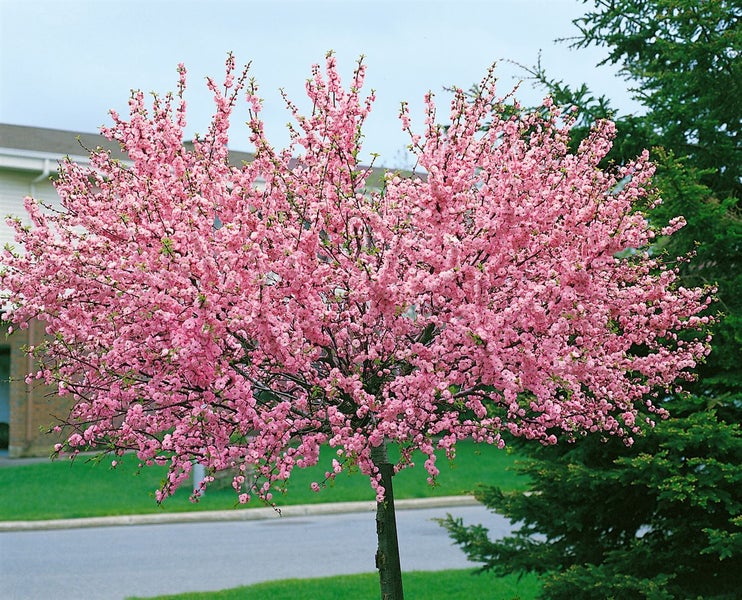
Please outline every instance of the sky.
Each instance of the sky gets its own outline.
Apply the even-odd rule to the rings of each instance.
[[[222,77],[227,53],[233,52],[239,66],[251,61],[251,73],[260,87],[266,131],[273,144],[282,148],[288,141],[285,125],[290,119],[278,90],[282,88],[303,107],[304,85],[313,63],[322,63],[328,50],[335,51],[342,75],[348,80],[361,54],[367,66],[366,89],[376,91],[374,109],[366,124],[363,157],[368,162],[372,153],[378,153],[377,166],[404,167],[411,163],[404,147],[409,143],[397,119],[401,100],[409,101],[414,125],[422,125],[422,98],[429,89],[435,92],[444,115],[447,102],[446,86],[468,87],[481,80],[489,66],[496,62],[501,93],[506,94],[527,74],[515,64],[534,65],[539,57],[551,77],[576,85],[586,82],[593,91],[609,96],[622,112],[637,110],[615,68],[595,66],[605,55],[605,49],[573,50],[556,38],[569,38],[578,32],[572,22],[587,9],[580,0],[0,0],[0,122],[87,132],[111,123],[108,111],[113,108],[125,115],[131,89],[163,93],[177,88],[177,64],[184,63],[188,72],[188,137],[207,128],[213,107],[204,82],[205,76]],[[250,151],[245,113],[238,112],[231,128],[230,147]],[[525,104],[535,104],[544,93],[524,80],[516,95]]]

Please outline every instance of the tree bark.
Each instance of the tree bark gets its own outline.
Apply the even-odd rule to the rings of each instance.
[[[403,591],[394,502],[392,481],[393,473],[393,466],[388,459],[386,441],[381,445],[372,449],[371,458],[379,469],[382,478],[381,483],[385,490],[385,496],[383,502],[377,502],[376,520],[378,547],[376,555],[376,566],[379,572],[380,582],[381,600],[403,600]]]

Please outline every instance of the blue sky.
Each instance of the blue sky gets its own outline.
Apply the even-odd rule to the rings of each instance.
[[[368,66],[366,86],[376,90],[377,100],[366,130],[364,153],[378,152],[385,166],[405,166],[404,147],[407,141],[396,120],[400,101],[410,101],[414,122],[421,122],[422,97],[428,89],[436,92],[440,102],[445,102],[444,86],[456,85],[466,88],[481,79],[489,65],[497,61],[501,92],[506,93],[525,75],[507,60],[533,66],[541,50],[543,63],[552,76],[574,84],[585,82],[625,111],[637,109],[627,94],[626,85],[610,67],[595,68],[604,50],[573,50],[553,40],[576,34],[571,21],[586,10],[578,0],[23,0],[0,0],[0,122],[93,132],[108,121],[109,108],[124,112],[131,88],[164,93],[177,85],[177,63],[185,62],[189,75],[189,135],[206,129],[211,111],[210,100],[203,81],[206,75],[221,76],[227,51],[233,51],[239,64],[250,62],[265,101],[266,131],[277,146],[286,144],[285,125],[289,119],[277,89],[283,88],[300,103],[311,64],[323,61],[326,50],[334,50],[346,78],[362,53]],[[241,114],[232,126],[231,147],[250,151]],[[517,96],[525,103],[534,102],[543,94],[523,82]]]

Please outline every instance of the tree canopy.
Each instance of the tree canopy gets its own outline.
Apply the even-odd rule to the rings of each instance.
[[[113,114],[115,124],[103,133],[120,142],[133,164],[112,160],[104,150],[93,151],[91,168],[63,162],[56,186],[62,200],[62,212],[48,211],[31,198],[26,203],[33,226],[15,225],[23,253],[4,252],[2,282],[11,306],[5,317],[23,326],[34,317],[46,322],[51,339],[33,350],[45,362],[37,375],[73,395],[76,405],[67,423],[76,430],[67,443],[73,449],[100,447],[119,453],[134,448],[143,461],[169,461],[172,471],[162,491],[165,496],[187,477],[194,459],[215,470],[252,464],[261,482],[247,488],[264,496],[294,468],[316,463],[321,443],[337,448],[334,472],[353,462],[375,481],[370,449],[388,439],[426,453],[429,476],[436,476],[434,446],[451,450],[462,436],[502,445],[504,434],[553,442],[560,431],[570,437],[584,429],[629,436],[638,430],[647,395],[662,394],[707,354],[706,338],[679,334],[703,328],[708,320],[697,315],[710,302],[703,290],[676,286],[676,267],[645,252],[656,231],[635,207],[654,170],[645,155],[613,172],[597,168],[614,135],[611,122],[599,122],[574,155],[568,152],[569,124],[560,124],[560,112],[499,118],[493,77],[486,78],[482,94],[471,104],[460,90],[453,101],[454,122],[445,130],[435,123],[435,106],[430,96],[424,135],[410,134],[426,177],[387,174],[382,191],[364,190],[368,170],[357,164],[362,125],[372,101],[359,99],[365,69],[360,64],[349,91],[342,89],[332,55],[324,78],[317,67],[307,89],[314,113],[305,118],[290,104],[298,126],[291,149],[275,152],[263,135],[259,98],[248,89],[255,160],[237,167],[228,163],[228,119],[247,74],[236,80],[231,57],[223,92],[211,81],[217,110],[209,134],[190,150],[184,146],[185,104],[156,98],[150,115],[141,93],[133,94],[129,121]],[[495,120],[486,135],[478,135],[485,117]],[[678,220],[657,233],[669,234],[683,224]],[[402,112],[403,128],[410,129],[409,114]]]

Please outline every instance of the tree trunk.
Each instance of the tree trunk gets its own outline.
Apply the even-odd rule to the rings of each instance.
[[[381,600],[403,600],[402,578],[397,533],[392,481],[393,473],[393,465],[389,462],[387,453],[386,442],[372,449],[371,457],[375,465],[379,468],[382,477],[381,483],[385,490],[384,502],[377,502],[376,520],[378,547],[376,555],[376,564],[380,577]]]

